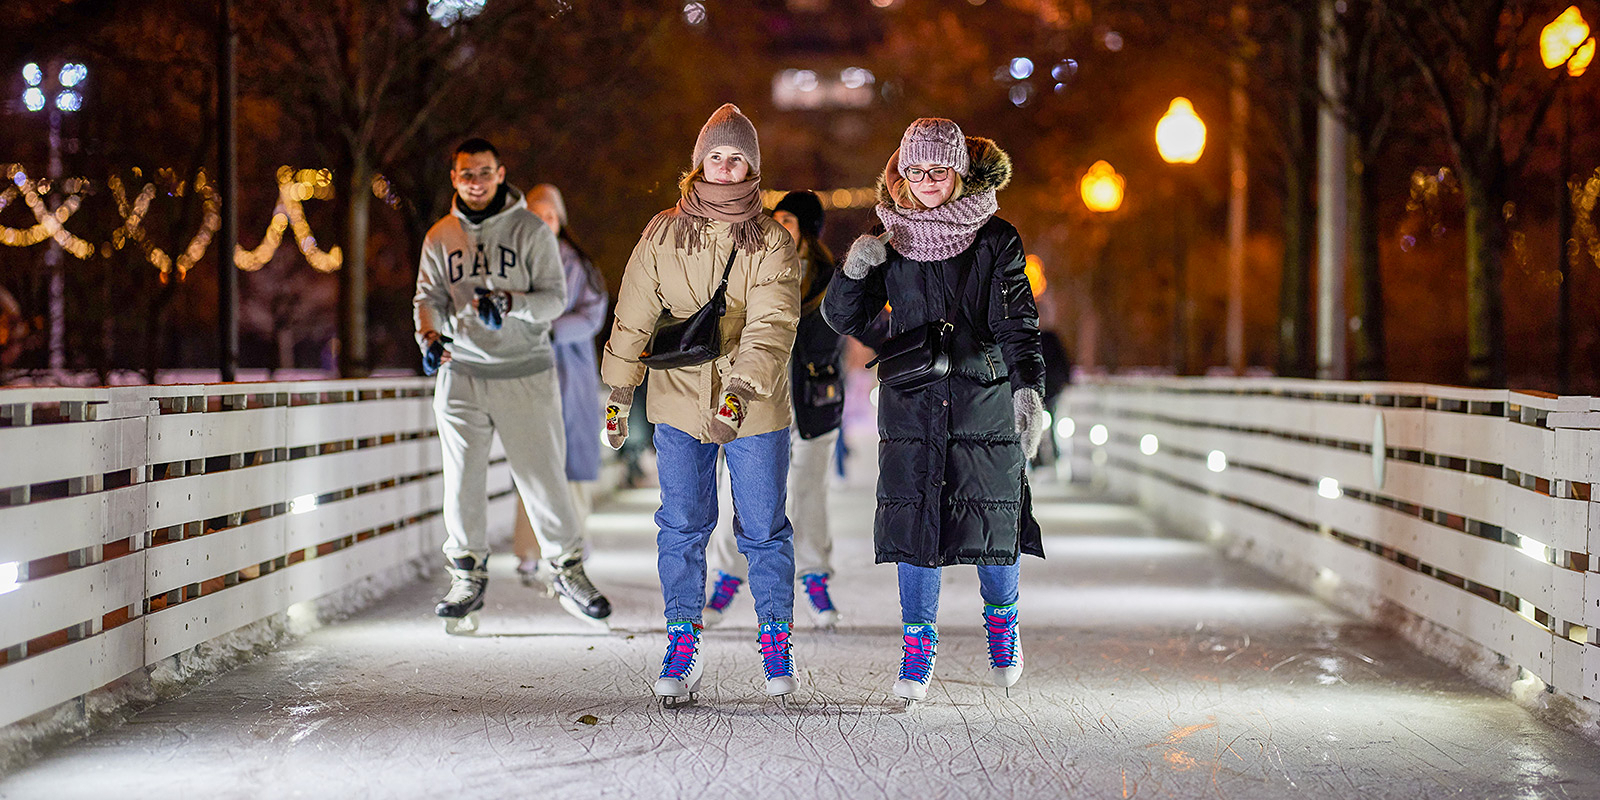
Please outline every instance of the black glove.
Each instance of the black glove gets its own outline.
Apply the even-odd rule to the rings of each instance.
[[[476,311],[481,322],[492,331],[502,328],[504,315],[510,311],[511,299],[509,292],[492,290],[478,286],[475,290],[477,296]]]
[[[445,359],[445,345],[454,341],[449,337],[441,335],[433,340],[422,356],[424,376],[432,376],[437,372]]]

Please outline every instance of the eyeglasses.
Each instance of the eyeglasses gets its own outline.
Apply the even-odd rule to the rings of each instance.
[[[953,170],[947,167],[938,167],[925,170],[913,167],[906,170],[904,175],[907,180],[917,184],[926,178],[936,182],[945,180]]]

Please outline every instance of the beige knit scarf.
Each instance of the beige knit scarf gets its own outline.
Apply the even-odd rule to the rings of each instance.
[[[758,175],[741,182],[730,184],[717,184],[696,180],[675,206],[656,215],[646,227],[645,236],[664,244],[669,229],[674,236],[674,247],[693,253],[704,247],[704,229],[710,220],[729,222],[735,247],[753,254],[764,248],[764,235],[758,217],[763,210]]]

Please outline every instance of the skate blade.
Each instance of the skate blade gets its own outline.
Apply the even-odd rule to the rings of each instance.
[[[697,702],[696,693],[692,692],[685,696],[662,696],[658,698],[663,709],[677,709],[696,705]]]
[[[564,596],[558,596],[558,600],[563,609],[573,617],[599,630],[607,632],[611,632],[610,616],[598,619],[591,617],[584,613],[583,609],[570,599]]]
[[[450,635],[468,635],[476,633],[479,628],[478,612],[472,612],[464,617],[458,618],[444,618],[444,628],[446,633]]]

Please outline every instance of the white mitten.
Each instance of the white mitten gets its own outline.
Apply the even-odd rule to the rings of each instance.
[[[628,420],[634,391],[632,387],[620,388],[612,388],[605,410],[605,433],[608,446],[615,450],[619,450],[626,440],[628,433]]]

